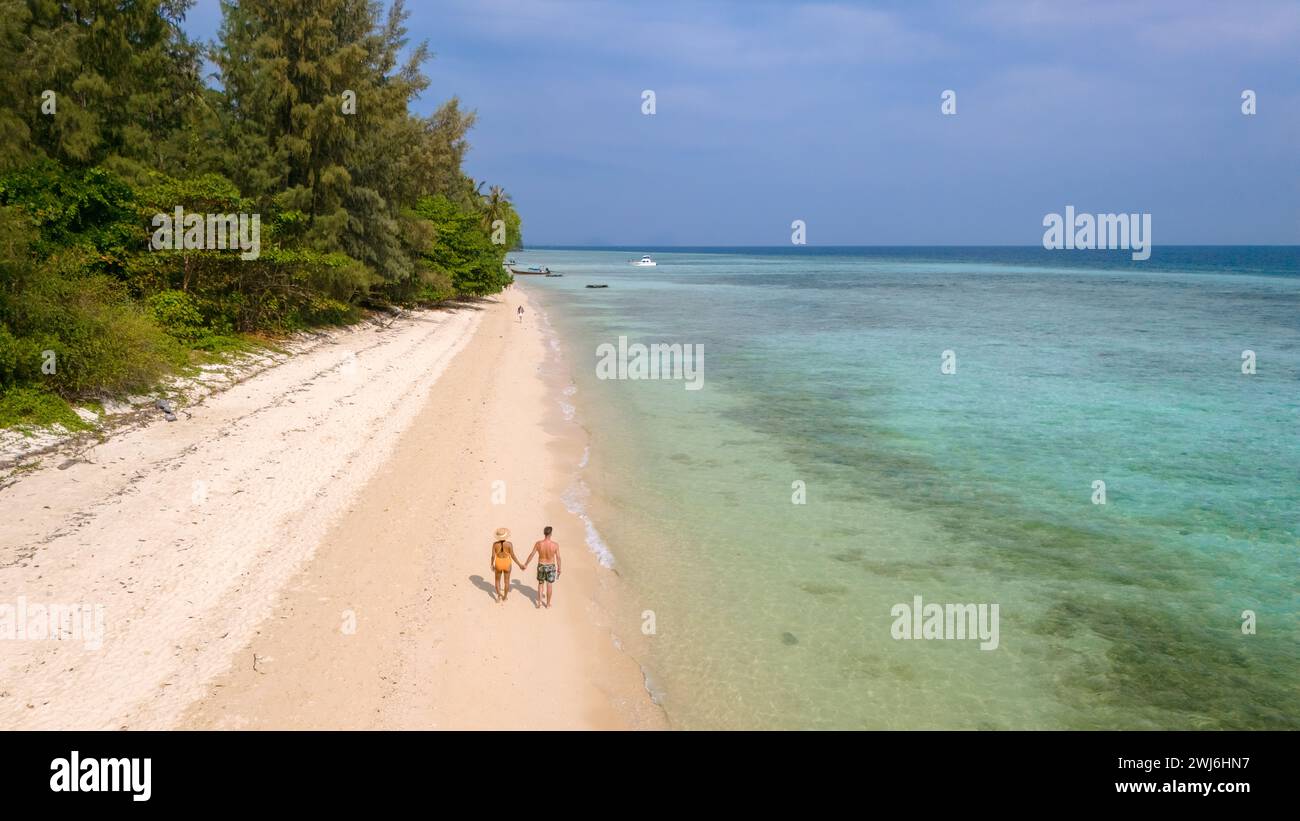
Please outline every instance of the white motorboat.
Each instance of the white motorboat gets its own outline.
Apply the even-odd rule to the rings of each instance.
[[[638,267],[654,267],[658,265],[650,256],[646,255],[639,260],[630,262],[632,265]]]

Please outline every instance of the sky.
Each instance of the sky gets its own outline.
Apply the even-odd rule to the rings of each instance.
[[[432,83],[414,109],[424,115],[454,95],[478,115],[465,168],[471,176],[506,188],[522,215],[526,245],[789,245],[793,220],[804,220],[808,245],[1036,245],[1042,241],[1044,216],[1073,205],[1079,213],[1151,213],[1154,244],[1300,244],[1300,3],[1293,0],[1150,0],[935,2],[770,2],[766,0],[440,0],[408,3],[410,39],[427,41],[435,56],[424,68]],[[191,36],[215,39],[221,17],[217,0],[198,0],[186,23]],[[1255,91],[1256,114],[1242,114],[1242,92]],[[956,114],[942,113],[943,93],[955,92]],[[643,114],[643,91],[655,94],[655,114]]]

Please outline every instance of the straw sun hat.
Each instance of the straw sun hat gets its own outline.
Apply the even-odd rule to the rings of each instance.
[[[509,528],[498,528],[495,532],[495,536],[497,540],[504,540],[510,538],[510,533]]]

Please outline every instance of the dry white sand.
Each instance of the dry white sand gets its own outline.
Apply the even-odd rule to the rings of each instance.
[[[663,718],[645,695],[636,663],[616,649],[593,599],[602,570],[582,543],[582,527],[558,502],[582,448],[578,433],[558,423],[555,396],[540,372],[546,345],[533,310],[518,324],[513,313],[525,296],[517,288],[476,308],[416,314],[381,330],[366,328],[347,333],[208,399],[177,423],[158,422],[111,437],[71,465],[57,458],[0,491],[0,606],[57,604],[103,607],[103,647],[81,640],[6,639],[0,610],[0,728],[162,728],[183,727],[340,728],[510,727],[603,728],[663,726]],[[552,610],[533,608],[534,573],[515,573],[516,589],[504,605],[492,601],[488,554],[493,528],[508,525],[522,558],[545,523],[555,526],[566,568]]]

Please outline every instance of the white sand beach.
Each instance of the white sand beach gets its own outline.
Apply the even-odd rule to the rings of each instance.
[[[604,572],[584,546],[582,524],[558,501],[582,452],[581,429],[565,424],[540,366],[547,352],[539,317],[518,287],[474,307],[414,314],[382,329],[360,326],[195,405],[176,424],[159,421],[109,437],[71,463],[56,454],[0,492],[0,604],[103,607],[103,647],[75,639],[0,640],[0,726],[4,728],[623,728],[664,726],[662,714],[646,695],[637,663],[618,650],[593,597]],[[548,523],[562,546],[564,569],[551,610],[533,608],[534,571],[514,573],[514,591],[503,605],[494,602],[488,554],[493,529],[508,526],[521,559]],[[505,481],[505,502],[493,504],[495,480]]]

